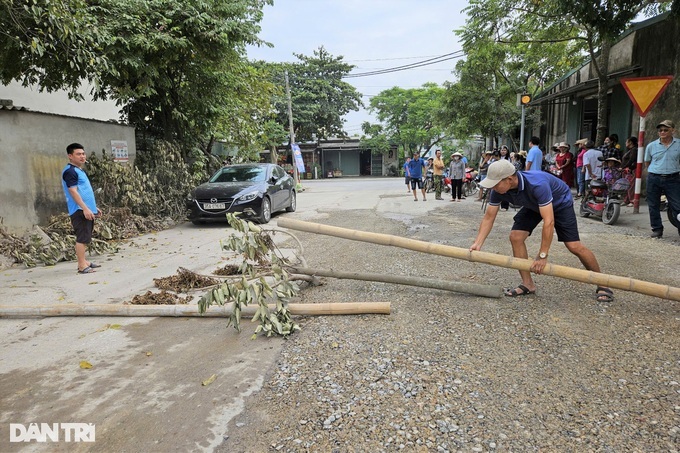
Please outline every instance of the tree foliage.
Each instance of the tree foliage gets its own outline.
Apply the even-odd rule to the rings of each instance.
[[[268,67],[274,85],[285,88],[285,73],[288,73],[292,110],[293,124],[296,141],[308,141],[327,138],[331,136],[345,137],[343,116],[350,111],[356,111],[363,106],[360,93],[350,84],[341,79],[355,67],[344,62],[342,56],[334,57],[323,46],[313,52],[312,56],[294,54],[299,61],[292,63],[272,63],[258,62],[258,65]],[[273,99],[277,122],[288,129],[288,104],[286,95],[283,93]]]
[[[4,85],[14,80],[20,81],[24,86],[36,85],[48,92],[66,88],[73,97],[79,97],[77,91],[83,80],[99,82],[102,73],[115,70],[103,52],[107,39],[107,35],[99,30],[97,17],[92,14],[92,9],[85,0],[63,0],[59,1],[39,0],[0,0],[0,80]]]
[[[405,153],[410,154],[417,150],[428,150],[442,141],[445,136],[445,127],[438,120],[444,89],[436,84],[428,83],[419,88],[406,89],[395,87],[383,91],[371,98],[369,109],[381,123],[380,128],[370,124],[363,125],[364,134],[369,135],[364,141],[371,140],[376,143],[383,142],[389,142],[396,143]]]
[[[495,81],[507,82],[517,92],[535,93],[583,62],[590,56],[600,80],[598,127],[598,139],[606,127],[606,100],[609,48],[639,14],[643,12],[647,15],[654,14],[668,8],[668,1],[664,6],[653,0],[613,0],[605,2],[595,2],[584,0],[471,0],[466,12],[469,18],[464,28],[459,31],[469,61],[477,58],[482,54],[495,55],[498,60],[494,69],[487,68],[482,71],[496,74]],[[450,92],[449,112],[460,104],[455,100],[462,90]],[[461,82],[463,82],[463,72],[470,68],[460,67]],[[464,88],[480,88],[480,86],[465,84]]]

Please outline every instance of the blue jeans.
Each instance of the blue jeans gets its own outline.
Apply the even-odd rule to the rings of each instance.
[[[585,191],[585,175],[582,171],[582,167],[576,167],[577,187],[577,194],[584,195]]]
[[[660,210],[660,199],[662,194],[666,194],[668,206],[672,207],[673,212],[680,212],[680,175],[676,174],[673,176],[665,177],[652,173],[648,173],[647,182],[647,200],[652,231],[664,231]]]

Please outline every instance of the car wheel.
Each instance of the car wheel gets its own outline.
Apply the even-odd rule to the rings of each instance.
[[[289,206],[286,209],[287,212],[295,212],[296,210],[296,192],[292,190],[290,196],[290,202]]]
[[[264,197],[262,201],[261,207],[259,215],[257,219],[258,223],[265,224],[269,222],[271,218],[271,203],[268,197]]]

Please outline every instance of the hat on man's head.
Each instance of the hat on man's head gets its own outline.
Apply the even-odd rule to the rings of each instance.
[[[492,188],[502,180],[515,174],[516,170],[513,164],[508,159],[502,159],[497,161],[496,161],[489,166],[487,171],[487,175],[485,179],[481,181],[480,185],[485,188]]]
[[[673,129],[675,129],[675,126],[673,121],[669,120],[662,120],[656,127],[657,129],[663,126],[666,127]]]
[[[460,152],[456,152],[452,154],[451,157],[457,156],[462,157],[462,154]]]

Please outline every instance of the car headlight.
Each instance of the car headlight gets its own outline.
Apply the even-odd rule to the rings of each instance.
[[[246,202],[251,201],[258,197],[258,192],[252,192],[241,196],[240,198],[239,196],[239,202]]]

